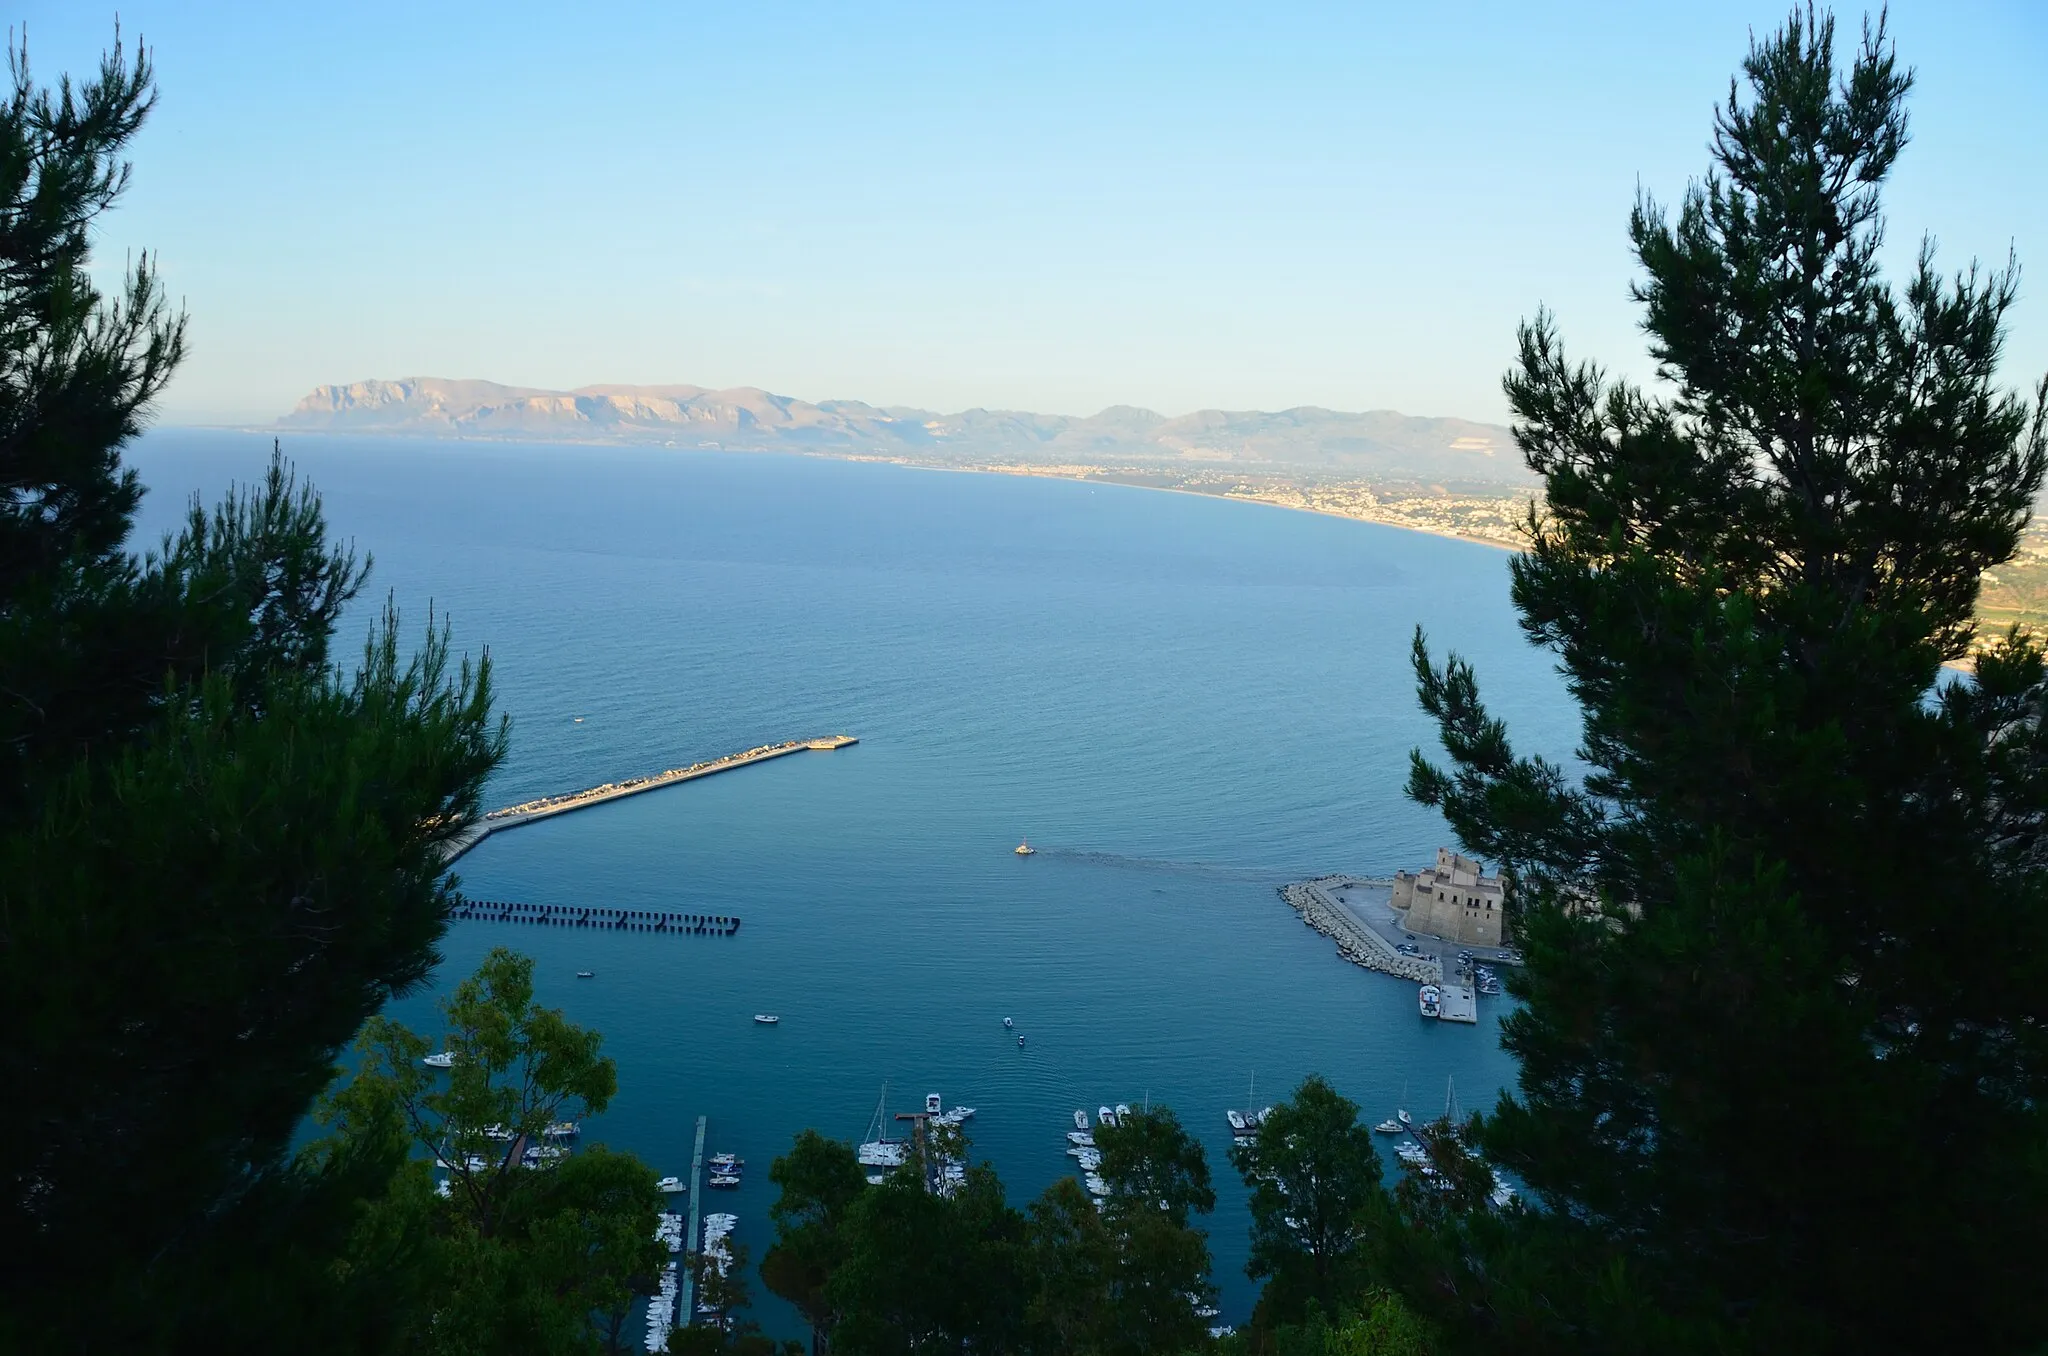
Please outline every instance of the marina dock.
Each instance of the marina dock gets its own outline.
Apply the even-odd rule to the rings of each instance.
[[[836,735],[757,747],[709,761],[561,795],[545,797],[491,811],[445,847],[443,865],[450,865],[491,834],[612,801],[800,752],[836,750],[859,743],[856,736]]]
[[[689,1203],[685,1239],[685,1256],[697,1253],[701,1244],[700,1223],[700,1192],[708,1116],[700,1115],[696,1120],[695,1137],[689,1180]],[[695,1322],[696,1267],[688,1266],[681,1283],[680,1324],[687,1327]]]

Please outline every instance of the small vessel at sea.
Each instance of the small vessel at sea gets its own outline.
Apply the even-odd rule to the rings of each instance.
[[[580,1133],[580,1123],[573,1121],[557,1121],[549,1124],[543,1133],[546,1138],[553,1139],[564,1139],[577,1137]]]
[[[1089,1128],[1087,1113],[1082,1109],[1077,1109],[1074,1113],[1074,1123],[1078,1131],[1086,1132]]]
[[[1114,1128],[1117,1123],[1115,1112],[1107,1105],[1098,1107],[1097,1119],[1100,1124]]]
[[[584,717],[573,717],[573,723],[584,723],[585,719]]]
[[[1067,1131],[1067,1138],[1070,1144],[1079,1147],[1094,1147],[1094,1140],[1092,1134],[1085,1130]]]
[[[1021,856],[1035,855],[1036,849],[1032,848],[1027,841],[1022,841],[1014,851],[1014,855]]]
[[[1227,1120],[1234,1134],[1241,1135],[1247,1133],[1248,1127],[1244,1115],[1236,1109],[1227,1109],[1226,1114]]]
[[[756,1024],[770,1025],[779,1024],[779,1015],[758,1013],[752,1018]]]
[[[1418,994],[1418,1002],[1420,1015],[1425,1018],[1438,1018],[1441,1010],[1441,991],[1436,984],[1425,984],[1420,987]]]
[[[659,1179],[657,1183],[657,1189],[663,1193],[672,1194],[681,1192],[687,1189],[685,1184],[678,1176],[670,1175]]]
[[[942,1101],[941,1094],[937,1092],[932,1092],[927,1094],[925,1101],[925,1112],[927,1116],[935,1117],[941,1114],[942,1108]]]
[[[1017,1037],[1017,1042],[1020,1048],[1026,1045],[1026,1039],[1024,1035],[1020,1033]]]
[[[1003,1018],[1003,1024],[1006,1029],[1013,1029],[1014,1023],[1012,1018],[1007,1016]]]
[[[1398,1120],[1391,1117],[1377,1124],[1374,1128],[1377,1133],[1398,1135],[1406,1132],[1406,1127]]]
[[[1128,1104],[1118,1103],[1115,1108],[1118,1124],[1121,1125],[1125,1118],[1131,1114]]]
[[[426,1056],[421,1060],[425,1066],[440,1069],[447,1069],[452,1068],[455,1061],[454,1052],[445,1051]]]
[[[576,971],[576,977],[581,979],[594,978],[594,972],[583,970]]]

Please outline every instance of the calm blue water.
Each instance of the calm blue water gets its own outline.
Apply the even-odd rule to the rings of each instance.
[[[473,897],[742,915],[738,938],[653,937],[466,922],[448,933],[441,983],[466,975],[494,944],[537,956],[542,999],[603,1030],[620,1069],[621,1095],[586,1135],[641,1153],[661,1171],[686,1171],[695,1116],[711,1116],[710,1146],[748,1159],[747,1187],[710,1197],[735,1212],[756,1261],[767,1246],[768,1163],[803,1126],[857,1139],[887,1080],[892,1110],[910,1110],[929,1089],[980,1109],[969,1130],[1020,1202],[1064,1172],[1072,1110],[1149,1097],[1171,1103],[1207,1143],[1220,1192],[1210,1231],[1226,1322],[1248,1316],[1244,1192],[1226,1163],[1225,1107],[1275,1100],[1309,1071],[1324,1072],[1375,1120],[1406,1104],[1433,1113],[1454,1074],[1462,1106],[1485,1105],[1512,1076],[1487,999],[1477,1029],[1420,1021],[1411,986],[1346,965],[1275,896],[1275,886],[1309,874],[1418,866],[1447,837],[1439,818],[1402,797],[1408,751],[1433,735],[1415,704],[1407,647],[1415,624],[1477,661],[1484,690],[1526,750],[1568,755],[1575,731],[1560,679],[1515,629],[1502,551],[1261,506],[1103,486],[767,456],[296,437],[285,449],[324,494],[331,524],[377,558],[371,591],[344,633],[353,646],[388,589],[416,623],[431,605],[453,617],[458,646],[491,652],[514,747],[491,798],[503,804],[800,736],[853,732],[859,747],[792,757],[493,837],[458,866]],[[266,438],[164,430],[134,450],[148,485],[145,540],[153,540],[195,489],[207,499],[263,468]],[[755,1314],[778,1336],[802,1333],[794,1314],[761,1292]],[[396,1005],[403,1021],[434,1029],[432,994]],[[1042,851],[1026,860],[1009,851],[1025,835]]]

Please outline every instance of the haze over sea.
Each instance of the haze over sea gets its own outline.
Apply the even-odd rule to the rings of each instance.
[[[709,1146],[747,1159],[746,1186],[706,1199],[734,1212],[756,1263],[770,1242],[768,1164],[804,1126],[859,1139],[887,1081],[891,1111],[912,1109],[929,1089],[980,1110],[968,1130],[1020,1204],[1073,1166],[1062,1139],[1076,1107],[1166,1101],[1207,1145],[1220,1201],[1208,1224],[1226,1323],[1249,1316],[1244,1191],[1228,1164],[1224,1108],[1278,1100],[1306,1073],[1321,1071],[1377,1121],[1397,1105],[1433,1115],[1453,1074],[1462,1108],[1487,1105],[1514,1073],[1494,1030],[1505,999],[1484,999],[1477,1029],[1420,1020],[1412,986],[1346,964],[1275,895],[1282,882],[1337,870],[1376,876],[1423,864],[1448,835],[1439,817],[1402,796],[1410,748],[1435,749],[1408,667],[1413,627],[1475,661],[1484,693],[1525,751],[1568,758],[1575,718],[1548,657],[1523,642],[1508,600],[1507,553],[1488,547],[1263,506],[1111,486],[766,455],[296,436],[284,449],[324,496],[331,529],[374,554],[377,568],[336,649],[348,664],[388,591],[416,636],[430,604],[453,619],[457,649],[490,650],[513,749],[487,800],[497,805],[671,767],[789,738],[851,732],[858,747],[798,755],[494,836],[457,867],[471,897],[741,915],[736,938],[654,936],[471,922],[450,927],[437,986],[460,979],[496,944],[535,956],[540,999],[605,1032],[621,1093],[584,1136],[638,1152],[662,1172],[687,1172],[695,1116],[711,1116]],[[247,434],[162,429],[130,450],[150,491],[136,545],[153,544],[196,490],[206,502],[262,472],[270,440]],[[756,1315],[773,1335],[800,1336],[801,1321],[756,1283]],[[435,1032],[437,988],[393,1004],[401,1020]]]

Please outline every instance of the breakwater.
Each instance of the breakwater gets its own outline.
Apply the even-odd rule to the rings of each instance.
[[[659,933],[728,936],[736,934],[741,924],[740,916],[706,915],[664,911],[620,909],[607,907],[465,900],[449,914],[451,919],[506,922],[541,926],[584,927]]]
[[[1331,888],[1352,885],[1386,885],[1392,882],[1338,875],[1285,885],[1278,890],[1282,898],[1300,914],[1305,924],[1336,942],[1340,955],[1361,967],[1420,983],[1441,983],[1444,974],[1439,960],[1401,954],[1394,943],[1364,924],[1326,892]]]
[[[760,746],[700,763],[563,794],[539,798],[488,812],[465,832],[450,841],[442,863],[448,866],[493,833],[626,797],[804,751],[830,751],[859,743],[857,736],[837,735]]]

